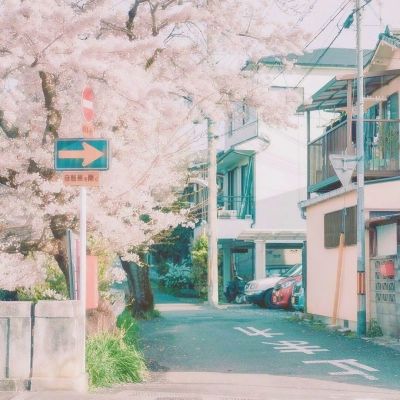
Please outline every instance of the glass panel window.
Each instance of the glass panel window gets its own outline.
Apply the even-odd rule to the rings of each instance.
[[[324,242],[325,248],[335,248],[339,246],[339,240],[340,234],[344,229],[345,237],[345,245],[349,246],[357,244],[357,234],[356,230],[357,226],[357,219],[356,212],[357,208],[355,206],[348,208],[325,214],[324,219]]]

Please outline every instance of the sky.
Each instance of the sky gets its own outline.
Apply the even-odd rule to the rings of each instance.
[[[306,10],[307,14],[299,25],[308,31],[310,31],[314,37],[328,21],[335,15],[342,5],[346,5],[344,9],[314,42],[310,45],[309,49],[322,48],[327,47],[338,31],[347,17],[353,9],[355,4],[354,0],[314,0],[310,2],[313,7],[311,10]],[[400,19],[399,15],[400,7],[400,0],[372,0],[364,9],[362,25],[362,46],[367,49],[373,49],[377,42],[379,33],[384,31],[386,24],[393,28],[400,28]],[[354,22],[350,29],[344,29],[331,47],[338,47],[355,48],[356,39]],[[361,5],[365,4],[365,0],[361,0]]]

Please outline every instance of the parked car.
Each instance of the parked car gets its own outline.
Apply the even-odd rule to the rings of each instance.
[[[275,285],[272,291],[272,303],[275,307],[284,308],[290,308],[292,305],[291,299],[293,292],[294,287],[297,283],[301,281],[302,277],[302,265],[300,264],[294,267],[290,275],[278,281]]]
[[[293,292],[291,300],[292,306],[296,311],[304,311],[304,289],[302,284],[302,280],[300,280],[300,281],[296,283],[293,289]]]
[[[286,277],[290,277],[294,272],[298,270],[299,265],[295,265],[295,266],[286,271],[285,273],[251,281],[246,284],[244,292],[247,302],[255,304],[261,307],[267,307],[271,306],[271,301],[272,291],[274,287],[282,278]]]

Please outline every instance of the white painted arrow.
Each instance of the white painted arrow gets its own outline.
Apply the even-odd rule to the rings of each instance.
[[[104,156],[104,153],[96,148],[87,143],[83,142],[83,150],[59,150],[59,159],[83,159],[82,166],[87,166],[101,157]]]

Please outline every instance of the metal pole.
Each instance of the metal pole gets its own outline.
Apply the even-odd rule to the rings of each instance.
[[[212,121],[207,117],[208,149],[208,228],[208,303],[213,306],[218,306],[218,262],[217,229],[217,184],[216,151],[216,138],[212,131]]]
[[[80,302],[82,310],[82,316],[83,344],[83,358],[82,362],[83,370],[83,374],[87,373],[86,372],[85,358],[86,350],[85,340],[86,336],[86,240],[86,231],[87,209],[87,192],[86,187],[82,186],[80,188]]]
[[[310,184],[310,162],[311,158],[310,151],[311,128],[311,124],[310,111],[308,110],[306,115],[307,127],[307,199],[310,199],[310,190],[309,192]]]
[[[364,83],[363,70],[363,52],[361,43],[362,31],[361,22],[362,24],[362,11],[360,7],[360,0],[356,0],[357,45],[357,130],[356,134],[357,138],[357,295],[358,299],[357,316],[357,336],[364,336],[366,333],[366,307],[365,284],[365,227],[364,204],[364,125],[363,121],[364,105],[364,92],[363,87]]]

